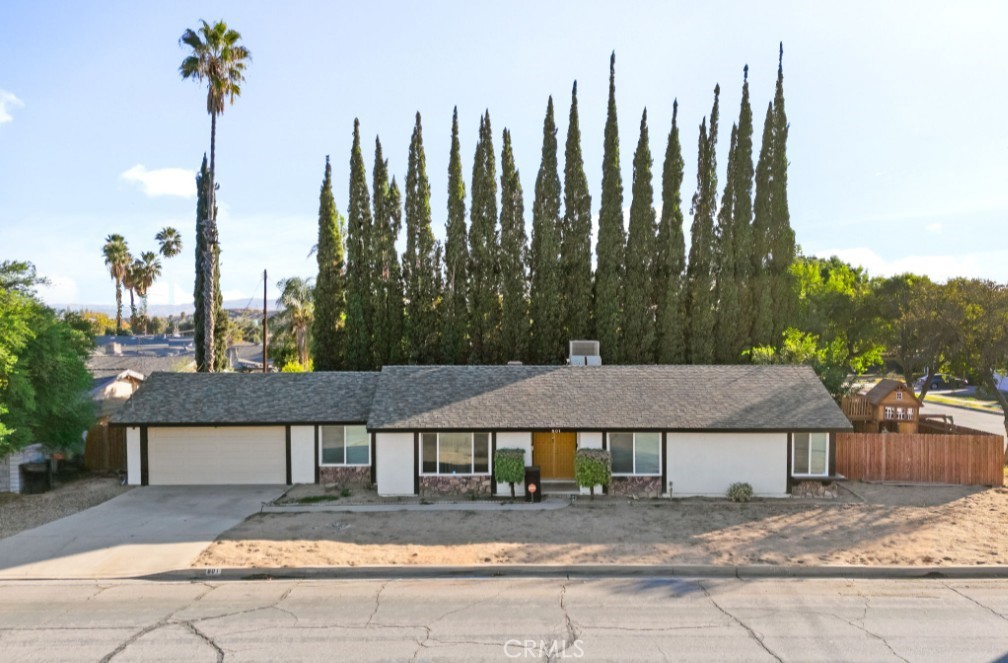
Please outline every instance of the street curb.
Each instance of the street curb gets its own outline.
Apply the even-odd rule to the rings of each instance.
[[[995,411],[973,407],[964,404],[934,401],[930,401],[931,404],[959,409],[984,414],[988,414],[996,416],[1003,416],[1003,413],[999,411]],[[925,406],[930,403],[925,396],[924,405]]]
[[[457,579],[526,578],[567,578],[596,579],[686,577],[756,579],[768,578],[831,579],[1008,579],[1008,566],[930,566],[922,567],[810,566],[741,565],[737,566],[705,565],[617,565],[558,565],[400,566],[270,568],[227,568],[183,569],[137,578],[154,581],[169,581],[321,579],[332,580]]]

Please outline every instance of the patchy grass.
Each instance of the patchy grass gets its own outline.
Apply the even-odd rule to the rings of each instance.
[[[297,498],[292,502],[298,504],[312,504],[336,501],[340,499],[342,495],[334,494],[319,494],[315,495],[309,495]]]

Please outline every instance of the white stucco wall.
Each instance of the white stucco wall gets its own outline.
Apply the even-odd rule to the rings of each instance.
[[[525,465],[528,466],[532,464],[532,436],[531,432],[498,432],[496,435],[496,449],[511,448],[519,448],[525,450]],[[510,486],[506,483],[497,483],[497,495],[510,496]],[[515,484],[515,496],[524,496],[524,484]]]
[[[378,495],[389,496],[414,495],[414,479],[416,459],[414,455],[414,433],[387,433],[376,432],[375,451],[377,489]]]
[[[137,427],[129,427],[126,431],[127,474],[127,481],[129,485],[141,485],[141,480],[140,436],[140,429]]]
[[[671,496],[723,496],[733,482],[747,482],[752,486],[754,494],[762,496],[785,496],[787,491],[787,433],[712,433],[692,432],[688,433],[668,433],[668,455],[666,459],[668,480],[672,485]]]
[[[603,448],[603,434],[600,432],[579,432],[577,435],[577,449],[599,449]],[[581,487],[579,490],[582,495],[589,495],[591,491],[588,487]],[[602,485],[595,485],[595,494],[602,494]]]
[[[291,480],[293,484],[315,482],[315,426],[291,426]]]

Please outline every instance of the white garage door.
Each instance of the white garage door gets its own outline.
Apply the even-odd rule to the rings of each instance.
[[[148,433],[148,465],[150,485],[255,484],[284,484],[286,480],[286,448],[284,427],[182,427],[178,428],[149,428]]]

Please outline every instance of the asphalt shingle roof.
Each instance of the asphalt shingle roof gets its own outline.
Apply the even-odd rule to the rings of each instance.
[[[871,404],[877,405],[886,397],[895,390],[899,388],[903,383],[896,380],[886,378],[881,380],[873,387],[864,394]]]
[[[111,423],[128,425],[187,424],[261,424],[324,423],[357,423],[366,421],[378,379],[378,372],[319,372],[315,373],[215,373],[155,373],[150,376],[120,411],[111,418]]]
[[[757,430],[791,431],[810,430],[850,430],[852,426],[809,366],[612,366],[586,367],[520,366],[393,366],[382,369],[367,425],[372,430],[462,429],[578,429]]]

